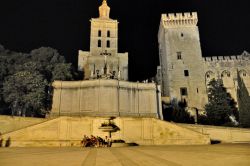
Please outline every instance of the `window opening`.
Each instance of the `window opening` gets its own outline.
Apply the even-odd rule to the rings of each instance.
[[[102,43],[101,45],[101,40],[98,40],[98,47],[101,47]]]
[[[183,87],[184,88],[180,88],[181,97],[182,96],[187,96],[188,95],[187,90],[187,88]]]
[[[188,70],[184,70],[184,74],[187,78],[189,75],[189,71]]]

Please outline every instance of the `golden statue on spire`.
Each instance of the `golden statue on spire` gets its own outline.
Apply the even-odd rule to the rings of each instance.
[[[107,2],[108,1],[104,0],[102,2],[102,4],[99,8],[99,16],[100,18],[109,19],[109,15],[110,9],[108,5],[107,6]]]
[[[105,4],[103,3],[107,4],[107,1],[105,0],[103,0],[102,4]]]

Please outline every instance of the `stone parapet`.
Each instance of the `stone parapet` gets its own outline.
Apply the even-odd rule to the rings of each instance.
[[[214,62],[229,61],[246,61],[250,60],[250,54],[248,52],[244,51],[241,55],[237,55],[225,56],[215,56],[203,57],[203,60],[206,62]]]
[[[162,14],[162,21],[164,26],[167,27],[172,27],[189,26],[196,26],[198,22],[198,19],[197,12],[193,12],[189,13],[190,12],[186,13],[174,13]]]
[[[109,80],[99,79],[97,80],[73,81],[55,81],[53,84],[54,89],[52,109],[51,116],[118,116],[146,117],[151,117],[160,118],[161,116],[161,110],[158,105],[161,100],[157,93],[159,93],[156,84],[152,83],[142,83],[130,82],[115,80]]]

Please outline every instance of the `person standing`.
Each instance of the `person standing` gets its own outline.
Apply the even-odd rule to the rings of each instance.
[[[110,136],[107,140],[107,147],[111,147],[112,145],[112,140]]]

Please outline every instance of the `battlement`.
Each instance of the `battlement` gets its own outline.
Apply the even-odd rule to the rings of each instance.
[[[188,12],[186,13],[174,13],[162,14],[162,18],[161,19],[163,23],[164,26],[167,27],[185,26],[196,26],[198,22],[198,17],[197,12]]]
[[[215,62],[230,61],[239,61],[246,60],[246,61],[250,60],[250,54],[246,51],[244,51],[241,55],[225,56],[215,56],[207,57],[203,57],[203,60],[209,62]]]
[[[235,61],[243,59],[240,57],[242,56],[214,56],[210,57],[203,57],[204,61],[212,62],[216,62],[219,61],[217,62],[226,61]]]

